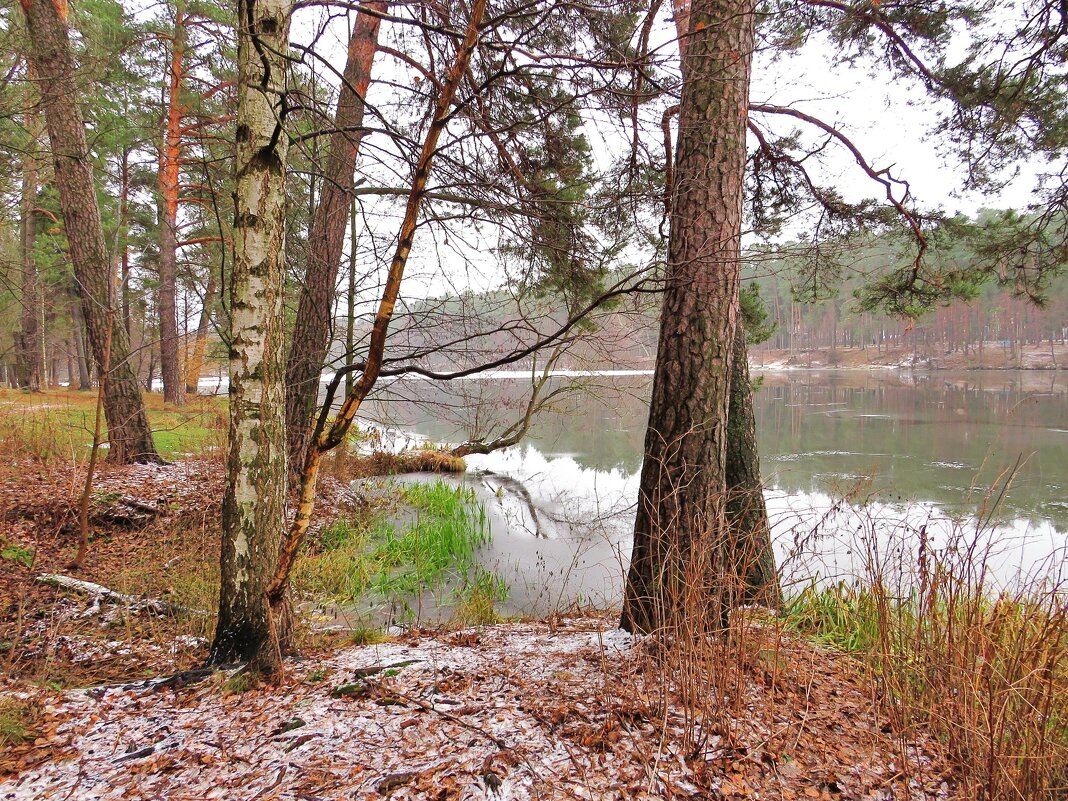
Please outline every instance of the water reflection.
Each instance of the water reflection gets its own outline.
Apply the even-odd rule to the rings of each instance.
[[[769,488],[791,493],[832,492],[862,476],[871,478],[874,490],[891,500],[932,502],[962,515],[981,508],[984,492],[1006,470],[1019,466],[1003,505],[1004,517],[1051,523],[1060,531],[1068,530],[1065,484],[1068,480],[1068,376],[1051,373],[999,371],[917,374],[892,371],[796,371],[763,374],[755,400],[763,473]],[[648,376],[582,378],[581,390],[536,421],[526,442],[546,458],[569,457],[578,465],[603,473],[636,473],[640,467],[650,380]],[[525,384],[520,378],[463,382],[461,387],[418,381],[393,382],[367,408],[370,417],[397,427],[414,430],[434,441],[455,442],[517,415],[525,403]]]
[[[918,531],[925,531],[931,548],[947,547],[954,530],[985,540],[994,550],[990,568],[1005,582],[1022,573],[1060,568],[1068,523],[1064,486],[1068,475],[1068,377],[1046,373],[988,372],[914,374],[891,372],[799,371],[764,374],[755,401],[763,468],[777,551],[787,581],[831,580],[861,573],[873,547],[884,550],[881,559],[914,560]],[[536,613],[575,599],[601,604],[618,600],[637,491],[650,381],[648,376],[561,376],[582,389],[539,418],[524,445],[484,456],[469,457],[469,481],[488,505],[495,541],[483,558],[513,586],[508,611]],[[436,442],[455,442],[506,424],[524,409],[529,380],[497,377],[447,386],[424,381],[394,381],[365,407],[366,420]],[[992,504],[987,492],[1015,469],[1015,475],[998,508],[998,526],[987,520]],[[846,493],[858,501],[855,507],[838,503]]]

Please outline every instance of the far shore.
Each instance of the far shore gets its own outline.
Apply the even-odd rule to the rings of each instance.
[[[1020,370],[1051,371],[1068,369],[1068,344],[1044,342],[1040,345],[1026,345],[1015,349],[998,342],[987,342],[981,348],[971,344],[966,351],[962,349],[949,350],[933,349],[923,352],[910,348],[846,347],[784,350],[754,348],[749,351],[751,369],[762,371],[794,369],[905,369],[925,371],[946,370]]]

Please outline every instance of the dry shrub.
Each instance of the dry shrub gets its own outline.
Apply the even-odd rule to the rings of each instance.
[[[761,556],[753,552],[754,539],[729,532],[707,534],[691,542],[680,543],[679,537],[664,533],[663,565],[671,565],[654,582],[660,593],[651,600],[654,628],[643,642],[643,659],[632,676],[633,688],[658,711],[666,728],[670,717],[684,752],[696,757],[736,744],[736,723],[752,716],[754,674],[770,673],[769,683],[774,685],[780,665],[781,628],[773,623],[772,611],[755,607],[735,608],[741,600],[753,595],[745,580]]]
[[[868,669],[874,694],[903,744],[932,735],[945,749],[961,797],[986,801],[1049,801],[1068,797],[1068,586],[1059,570],[1057,553],[1026,575],[1005,576],[1005,534],[992,523],[993,511],[986,507],[976,521],[954,521],[917,508],[900,511],[845,502],[835,505],[839,516],[829,515],[818,526],[854,532],[847,547],[861,558],[853,581],[811,586],[787,604],[787,625],[855,654]],[[992,488],[987,497],[1002,497],[1004,486]]]
[[[844,652],[856,662],[888,728],[878,748],[892,748],[903,782],[930,772],[932,747],[949,764],[956,797],[986,801],[1052,801],[1068,798],[1068,584],[1054,568],[1006,581],[993,569],[1003,557],[989,511],[968,524],[906,512],[904,521],[889,508],[841,503],[817,525],[840,537],[851,530],[853,554],[859,553],[859,572],[851,583],[816,584],[787,603],[780,626],[747,609],[736,610],[724,630],[722,610],[745,596],[746,566],[723,565],[722,553],[742,553],[735,543],[709,536],[680,546],[668,535],[665,559],[680,569],[666,572],[654,605],[656,626],[643,643],[644,659],[627,679],[628,697],[643,699],[663,723],[667,740],[670,716],[688,754],[695,756],[743,742],[754,718],[789,719],[798,704],[809,704],[813,696],[779,692],[793,682],[798,650],[782,630],[783,625],[836,646],[826,657],[844,681],[850,670]],[[1057,566],[1056,554],[1043,567]]]

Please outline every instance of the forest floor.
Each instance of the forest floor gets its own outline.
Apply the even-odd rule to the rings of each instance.
[[[775,619],[741,617],[731,636],[693,653],[657,638],[634,639],[616,629],[613,613],[578,614],[476,627],[384,633],[318,632],[306,624],[282,687],[258,686],[240,671],[199,671],[213,627],[223,470],[214,439],[220,419],[217,404],[197,412],[152,408],[149,415],[183,437],[180,415],[214,415],[197,454],[162,465],[101,466],[92,496],[93,542],[78,576],[134,598],[153,598],[181,608],[177,614],[159,614],[137,602],[110,603],[41,583],[38,576],[65,572],[77,544],[76,507],[85,465],[32,442],[34,430],[85,449],[72,408],[86,401],[52,397],[46,423],[18,408],[19,397],[0,396],[14,408],[0,426],[17,435],[0,463],[0,799],[238,798],[581,799],[936,799],[953,797],[951,770],[935,739],[913,728],[906,737],[895,734],[881,694],[862,660],[792,635]],[[321,484],[320,521],[360,512],[364,503],[343,482],[328,476]]]
[[[353,647],[289,663],[282,687],[250,686],[244,677],[219,672],[192,683],[152,681],[56,693],[22,687],[10,696],[36,705],[35,738],[9,751],[0,763],[0,799],[241,798],[548,799],[888,799],[951,798],[946,766],[933,743],[895,739],[854,662],[833,651],[753,626],[746,636],[748,658],[732,672],[733,682],[703,697],[698,709],[665,691],[653,641],[634,641],[603,616],[578,616],[457,631],[414,631],[386,643]],[[705,724],[692,723],[698,710]]]

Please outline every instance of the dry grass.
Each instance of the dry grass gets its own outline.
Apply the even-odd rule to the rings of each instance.
[[[724,631],[719,610],[739,595],[737,581],[724,573],[715,536],[700,537],[685,554],[669,552],[666,558],[683,567],[654,603],[655,630],[645,642],[647,658],[625,682],[627,698],[641,700],[660,712],[667,737],[669,719],[692,755],[724,748],[749,747],[754,720],[789,720],[800,705],[807,711],[798,728],[769,726],[762,748],[780,759],[796,750],[814,732],[808,717],[841,717],[837,698],[821,699],[821,688],[798,682],[798,673],[814,675],[812,666],[799,668],[795,633],[820,641],[836,682],[862,686],[886,732],[871,732],[871,748],[891,751],[906,798],[914,794],[916,777],[931,776],[931,765],[941,760],[949,767],[953,797],[983,801],[1062,801],[1068,797],[1068,584],[1055,568],[1010,582],[995,577],[999,543],[989,509],[969,524],[947,522],[936,532],[926,522],[889,519],[887,511],[841,502],[844,516],[820,524],[852,531],[860,572],[852,582],[812,586],[789,601],[781,618],[755,610],[734,611]]]
[[[13,459],[31,458],[43,464],[68,462],[83,463],[88,459],[95,421],[96,392],[55,389],[37,393],[0,389],[0,456]],[[160,393],[144,393],[144,398],[157,449],[166,460],[221,451],[225,442],[227,425],[225,400],[215,397],[188,396],[186,404],[180,407],[164,403]]]
[[[336,477],[343,480],[421,472],[452,474],[466,472],[466,464],[463,459],[439,450],[417,450],[397,452],[376,451],[367,455],[347,453],[342,449],[338,449],[331,461],[330,471]]]
[[[1068,797],[1068,586],[1056,571],[1008,583],[995,577],[991,568],[998,545],[996,532],[982,524],[955,524],[935,539],[925,525],[890,525],[862,508],[853,510],[859,552],[865,555],[863,575],[851,583],[810,588],[789,603],[787,621],[794,629],[853,653],[868,672],[874,694],[904,746],[922,734],[936,737],[954,768],[961,797],[986,801],[1051,801]]]

